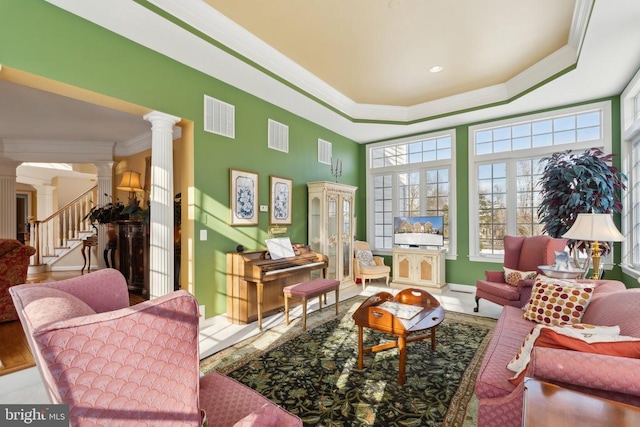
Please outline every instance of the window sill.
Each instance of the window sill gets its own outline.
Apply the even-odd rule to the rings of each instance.
[[[469,260],[473,262],[479,262],[490,263],[503,264],[504,260],[503,256],[496,257],[482,256],[474,255],[476,256],[471,256],[470,255]]]
[[[636,269],[633,268],[633,266],[627,265],[621,265],[622,272],[626,275],[631,277],[639,281],[640,283],[640,271]]]

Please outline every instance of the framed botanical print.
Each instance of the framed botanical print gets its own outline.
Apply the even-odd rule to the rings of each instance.
[[[284,178],[276,176],[270,176],[270,223],[276,225],[290,225],[292,222],[292,187],[293,183],[291,179]]]
[[[251,172],[234,169],[230,169],[230,196],[231,218],[231,225],[258,225],[258,174]]]

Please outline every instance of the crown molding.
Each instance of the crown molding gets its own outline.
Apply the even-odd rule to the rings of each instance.
[[[106,2],[99,0],[46,0],[46,1],[142,45],[355,141],[362,143],[440,127],[463,119],[470,111],[483,112],[476,117],[489,116],[489,107],[506,104],[575,68],[594,0],[577,0],[568,45],[502,84],[408,107],[360,104],[356,103],[251,34],[200,0],[183,0],[179,2],[171,0],[113,0]]]
[[[130,140],[116,144],[114,148],[114,156],[122,156],[124,157],[133,155],[152,148],[152,132],[148,131]]]
[[[2,153],[2,157],[20,162],[34,162],[55,163],[59,162],[68,163],[92,163],[100,161],[109,161],[113,159],[115,142],[109,141],[80,141],[58,140],[45,140],[3,139],[2,144],[3,148]]]
[[[501,84],[407,107],[361,104],[355,102],[326,83],[201,0],[184,0],[177,2],[170,0],[149,0],[149,2],[230,49],[242,58],[259,65],[284,81],[342,113],[355,121],[369,121],[410,122],[424,120],[432,117],[507,101],[531,89],[577,63],[579,48],[583,40],[594,0],[577,0],[570,32],[568,45],[509,80]]]

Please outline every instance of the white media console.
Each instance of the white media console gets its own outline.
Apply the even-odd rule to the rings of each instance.
[[[445,281],[445,249],[431,249],[403,248],[397,247],[393,249],[393,279],[391,285],[398,288],[418,287],[423,288],[429,292],[440,294],[448,290],[448,286]]]

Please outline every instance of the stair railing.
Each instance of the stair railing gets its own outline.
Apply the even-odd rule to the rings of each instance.
[[[85,218],[94,205],[94,201],[97,200],[97,185],[70,202],[48,217],[42,220],[34,220],[30,221],[30,245],[36,248],[36,253],[32,258],[32,265],[42,265],[43,257],[56,256],[56,249],[68,247],[68,242],[72,240],[81,240],[81,233],[92,232],[92,226],[89,220]]]

